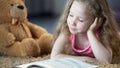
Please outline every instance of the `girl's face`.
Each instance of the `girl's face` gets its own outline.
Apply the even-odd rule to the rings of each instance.
[[[74,1],[70,9],[70,11],[68,15],[67,22],[68,27],[70,31],[72,34],[81,33],[86,33],[93,21],[94,21],[90,14],[88,14],[89,11],[87,9],[85,4],[81,2]]]

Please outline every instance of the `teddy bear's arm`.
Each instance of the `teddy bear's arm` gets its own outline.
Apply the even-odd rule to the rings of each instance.
[[[29,22],[28,25],[30,30],[32,34],[35,38],[39,38],[43,33],[47,33],[47,30],[41,27]]]
[[[7,47],[11,45],[15,42],[15,38],[13,34],[9,32],[6,28],[2,27],[0,27],[0,45]]]

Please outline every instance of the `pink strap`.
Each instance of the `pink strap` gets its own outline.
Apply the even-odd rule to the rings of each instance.
[[[86,56],[94,57],[92,50],[90,45],[88,45],[85,49],[81,49],[78,47],[76,47],[75,42],[75,35],[72,34],[70,38],[71,42],[71,46],[73,50],[77,55]]]

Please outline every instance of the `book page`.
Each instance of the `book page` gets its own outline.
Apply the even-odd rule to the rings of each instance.
[[[91,64],[85,62],[74,60],[76,59],[70,58],[63,58],[61,59],[51,59],[42,61],[34,62],[28,64],[24,64],[22,65],[16,66],[16,68],[18,67],[19,68],[35,68],[33,67],[38,68],[96,68],[99,66]],[[14,67],[14,68],[15,68],[15,67]]]

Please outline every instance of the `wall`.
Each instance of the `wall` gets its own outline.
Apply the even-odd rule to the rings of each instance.
[[[26,0],[26,5],[28,9],[28,14],[32,16],[44,14],[45,16],[45,14],[48,15],[52,14],[55,15],[60,15],[63,10],[63,8],[67,0]]]
[[[54,12],[57,14],[61,14],[64,9],[65,5],[67,1],[68,0],[54,0]]]
[[[120,0],[110,0],[110,3],[113,9],[116,10],[120,10]]]
[[[37,15],[42,16],[47,15],[45,16],[56,15],[60,15],[64,9],[65,4],[67,0],[24,0],[26,1],[26,5],[28,9],[28,12],[29,16],[36,16]],[[120,0],[110,0],[110,3],[113,9],[114,10],[118,12],[119,11],[120,13],[120,4],[119,6]]]

